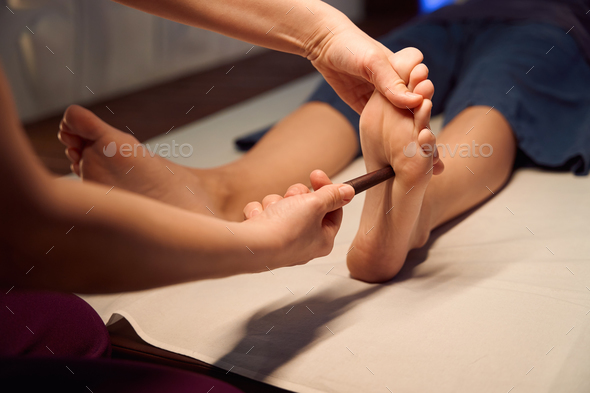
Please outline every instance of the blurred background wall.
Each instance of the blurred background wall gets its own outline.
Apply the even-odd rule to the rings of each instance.
[[[243,57],[252,45],[214,33],[169,21],[105,0],[0,0],[0,56],[14,93],[21,119],[27,123],[61,110],[70,103],[86,104],[135,90]],[[364,0],[329,0],[328,2],[356,21],[363,19],[365,8]],[[256,46],[248,55],[262,50]]]

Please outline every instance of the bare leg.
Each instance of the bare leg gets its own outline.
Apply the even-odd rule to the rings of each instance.
[[[331,176],[346,166],[354,157],[358,149],[358,143],[352,127],[345,117],[326,103],[313,102],[304,105],[277,124],[252,150],[236,161],[220,167],[206,170],[180,166],[156,155],[144,154],[140,147],[136,156],[124,157],[117,152],[113,157],[106,157],[102,150],[112,142],[118,147],[125,143],[135,146],[139,142],[132,136],[106,124],[89,111],[77,106],[68,107],[60,128],[60,140],[67,146],[66,153],[72,162],[72,170],[86,180],[93,181],[139,193],[170,204],[199,213],[208,214],[212,211],[218,217],[240,221],[243,217],[242,209],[249,202],[273,193],[284,193],[292,183],[309,183],[309,172],[315,169],[321,169]]]
[[[232,219],[241,219],[242,209],[248,201],[257,200],[268,194],[284,194],[288,187],[294,183],[302,183],[309,186],[309,174],[316,169],[321,169],[329,176],[335,175],[353,160],[358,150],[358,142],[354,130],[346,118],[339,112],[326,103],[312,102],[304,105],[278,123],[273,129],[242,158],[218,169],[228,181],[228,185],[233,191],[228,202],[228,212],[238,212],[238,215],[232,214]]]
[[[486,106],[468,107],[448,124],[440,135],[437,143],[445,145],[445,149],[438,149],[445,166],[444,173],[433,178],[428,187],[425,197],[425,202],[430,212],[429,220],[426,224],[429,231],[472,208],[489,198],[507,182],[512,172],[516,151],[516,142],[510,126],[503,116],[497,111]],[[491,154],[488,146],[471,152],[471,157],[460,157],[460,147],[453,158],[450,157],[447,145],[452,149],[463,144],[471,146],[489,144],[493,149],[493,153],[488,157],[481,156]],[[474,153],[480,156],[475,158]]]

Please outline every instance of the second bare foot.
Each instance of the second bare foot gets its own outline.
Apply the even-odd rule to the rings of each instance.
[[[72,170],[85,181],[93,181],[109,186],[113,186],[141,194],[184,209],[199,213],[214,215],[218,217],[237,220],[241,219],[241,209],[236,214],[227,208],[228,192],[221,184],[222,179],[200,170],[175,164],[142,146],[132,135],[116,129],[105,123],[91,112],[79,106],[71,106],[67,110],[60,126],[59,139],[67,146],[66,155],[70,158]],[[125,150],[121,150],[122,145],[131,146]]]

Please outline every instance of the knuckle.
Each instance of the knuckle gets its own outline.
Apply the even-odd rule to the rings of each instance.
[[[376,48],[370,47],[371,48],[367,48],[364,54],[365,58],[365,62],[369,65],[374,64],[378,61],[379,61],[379,54],[383,52],[376,50]]]
[[[329,194],[329,206],[336,206],[339,204],[340,200],[340,195],[338,191],[335,187],[331,187],[327,190]]]
[[[323,204],[322,199],[315,195],[315,197],[309,199],[310,206],[314,211],[318,211],[322,210]]]

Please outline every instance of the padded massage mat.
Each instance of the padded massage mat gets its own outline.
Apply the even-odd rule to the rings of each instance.
[[[590,178],[520,169],[506,187],[483,206],[434,231],[426,247],[411,252],[399,276],[387,284],[373,285],[353,280],[348,275],[345,258],[357,228],[363,201],[362,194],[344,209],[344,220],[332,254],[301,266],[119,295],[83,297],[97,310],[105,322],[126,318],[144,341],[163,349],[192,357],[236,373],[298,392],[556,392],[590,392],[590,204]],[[276,121],[296,107],[318,82],[314,75],[153,141],[194,144],[194,156],[176,161],[190,166],[213,166],[238,158],[231,139]],[[363,161],[358,159],[334,180],[342,182],[365,172]]]

